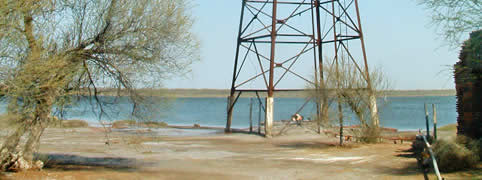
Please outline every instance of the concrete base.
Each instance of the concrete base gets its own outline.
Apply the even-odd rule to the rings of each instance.
[[[267,97],[266,100],[266,108],[265,125],[265,135],[267,138],[271,138],[272,136],[273,121],[274,103],[274,98],[272,97]]]

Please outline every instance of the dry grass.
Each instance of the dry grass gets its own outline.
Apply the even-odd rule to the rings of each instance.
[[[168,125],[167,123],[163,122],[158,122],[150,121],[146,121],[148,122],[144,122],[140,123],[142,127],[157,128],[167,127]]]
[[[436,128],[440,131],[456,131],[457,129],[457,125],[455,124],[451,124],[449,125],[443,126],[439,128]]]
[[[381,136],[381,132],[380,128],[370,127],[366,127],[364,128],[360,128],[357,134],[356,133],[357,139],[358,141],[364,143],[376,143],[380,142]]]
[[[117,129],[121,129],[128,128],[133,126],[149,128],[158,128],[167,127],[168,125],[167,123],[163,122],[150,121],[142,122],[138,122],[134,120],[123,120],[119,121],[115,121],[112,125],[112,128]]]
[[[457,171],[470,169],[475,167],[478,165],[479,157],[476,153],[465,147],[465,146],[454,141],[442,140],[438,140],[434,145],[434,152],[436,156],[438,165],[442,172],[453,172]]]
[[[16,117],[12,115],[5,114],[1,114],[3,115],[0,115],[0,128],[8,128],[10,129],[15,126],[14,121],[15,118],[16,120]]]
[[[134,120],[119,120],[121,121],[116,121],[112,124],[112,128],[119,129],[128,128],[130,126],[134,126],[138,123]]]
[[[63,120],[61,124],[61,127],[64,128],[84,128],[89,126],[89,125],[86,121],[82,120]]]
[[[7,118],[6,115],[0,115],[0,127],[2,127],[3,128],[8,126]]]
[[[139,145],[143,143],[144,142],[145,142],[144,138],[143,138],[139,136],[130,136],[125,139],[125,143],[129,145]]]

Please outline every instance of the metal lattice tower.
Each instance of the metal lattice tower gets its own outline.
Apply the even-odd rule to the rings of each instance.
[[[291,86],[291,82],[301,82],[318,86],[316,82],[323,82],[324,75],[323,68],[324,61],[338,62],[340,55],[348,58],[357,68],[367,82],[367,88],[371,90],[370,80],[358,5],[358,0],[286,0],[282,1],[274,0],[242,0],[242,6],[231,90],[228,102],[228,110],[226,132],[230,132],[233,112],[238,99],[243,92],[255,92],[259,97],[259,93],[266,93],[265,111],[265,135],[270,138],[273,121],[274,98],[275,92],[286,91],[303,91],[305,88],[296,88]],[[376,102],[371,104],[372,114],[376,113]],[[318,108],[324,104],[318,102]]]

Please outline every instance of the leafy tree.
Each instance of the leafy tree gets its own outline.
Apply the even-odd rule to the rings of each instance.
[[[51,116],[53,107],[62,107],[70,103],[71,93],[87,91],[96,98],[100,88],[113,88],[118,90],[118,94],[128,95],[131,102],[135,104],[133,113],[141,109],[141,105],[145,99],[136,92],[136,88],[159,87],[164,79],[187,70],[192,61],[198,58],[197,43],[190,31],[192,20],[187,10],[189,5],[183,0],[46,0],[0,0],[0,80],[2,95],[8,98],[8,114],[14,117],[10,120],[17,124],[17,129],[6,139],[0,150],[0,171],[41,168],[42,162],[33,162],[33,154],[38,150],[40,137],[45,129],[55,118]],[[23,145],[20,140],[25,135],[27,140]]]
[[[457,46],[461,44],[462,40],[462,35],[469,33],[469,32],[481,29],[482,25],[482,1],[478,0],[419,0],[419,4],[423,5],[429,10],[433,11],[432,18],[433,23],[438,26],[444,38],[449,41],[449,45]]]

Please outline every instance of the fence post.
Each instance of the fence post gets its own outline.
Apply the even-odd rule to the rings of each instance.
[[[253,105],[253,98],[250,98],[250,104],[249,113],[249,117],[250,125],[249,132],[252,133],[253,129],[252,113]]]
[[[428,139],[430,136],[430,134],[429,129],[430,131],[429,124],[429,115],[427,107],[427,105],[425,102],[424,107],[425,111],[426,127],[426,135]]]
[[[258,133],[260,136],[261,132],[261,111],[262,109],[261,108],[262,104],[260,103],[258,103]]]
[[[437,113],[435,104],[432,104],[433,110],[433,121],[434,125],[433,125],[434,127],[434,131],[433,129],[434,133],[434,139],[437,140]]]

